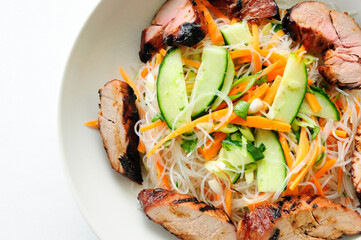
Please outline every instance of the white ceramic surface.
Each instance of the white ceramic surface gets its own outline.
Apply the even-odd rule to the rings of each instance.
[[[94,11],[80,34],[71,54],[64,76],[60,104],[60,132],[63,151],[64,165],[74,196],[85,218],[99,238],[104,239],[169,239],[176,239],[160,227],[148,220],[140,209],[136,196],[137,190],[131,189],[132,185],[130,181],[120,175],[111,168],[106,155],[98,132],[83,126],[84,122],[97,118],[98,104],[98,96],[97,92],[106,82],[115,78],[120,78],[118,71],[118,65],[124,67],[127,72],[134,72],[140,62],[138,56],[141,30],[148,26],[157,9],[161,6],[164,0],[103,0]],[[339,0],[334,0],[335,3],[339,2],[341,11],[361,10],[361,2],[352,0]],[[357,19],[360,23],[361,18],[357,15]]]

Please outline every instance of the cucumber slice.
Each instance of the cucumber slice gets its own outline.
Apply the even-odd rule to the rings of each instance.
[[[255,140],[251,130],[249,130],[251,129],[245,126],[239,126],[239,130],[244,137],[249,141],[253,141]]]
[[[240,147],[235,145],[229,144],[223,144],[227,147],[222,147],[219,154],[219,159],[223,161],[228,162],[232,165],[241,169],[243,165],[248,165],[246,164],[254,163],[255,161],[251,154],[251,153],[246,150],[244,150]]]
[[[231,181],[233,184],[237,182],[239,179],[241,174],[235,170],[234,169],[229,163],[217,160],[218,161],[209,161],[205,163],[205,167],[209,172],[213,173],[217,176],[223,179],[228,180],[228,178],[229,177]],[[225,172],[228,176],[228,177],[225,175]]]
[[[173,129],[173,124],[175,129],[186,123],[191,121],[190,117],[186,113],[182,113],[183,109],[184,109],[188,106],[188,102],[187,93],[183,70],[183,67],[180,49],[176,48],[171,48],[167,53],[162,62],[160,66],[157,81],[157,98],[159,107],[162,114],[169,128]],[[176,121],[177,116],[178,120]]]
[[[226,44],[228,45],[232,45],[242,43],[246,43],[251,44],[253,38],[248,26],[248,23],[245,21],[237,23],[236,23],[228,27],[221,30],[220,30],[224,38]]]
[[[230,92],[234,78],[235,72],[234,64],[228,52],[228,63],[226,76],[224,80],[223,86],[221,90],[222,93],[226,95]],[[219,97],[218,97],[213,104],[211,108],[213,110],[214,110],[224,101],[223,98]]]
[[[227,126],[225,126],[219,129],[219,131],[224,132],[222,133],[227,133],[227,134],[236,132],[238,131],[238,127],[235,125],[231,124],[227,124]]]
[[[253,170],[251,171],[246,171],[245,174],[245,178],[246,182],[248,185],[252,183],[254,179],[254,172]]]
[[[284,183],[287,174],[286,163],[283,151],[280,143],[274,131],[263,130],[257,129],[255,136],[255,145],[258,146],[262,143],[265,145],[266,149],[264,153],[265,157],[261,160],[257,162],[257,178],[258,190],[261,192],[275,192],[279,190],[285,186]]]
[[[194,106],[192,113],[192,117],[195,118],[206,112],[216,99],[217,95],[215,94],[217,90],[221,90],[223,86],[224,80],[227,72],[228,60],[228,52],[226,49],[219,47],[205,47],[203,51],[202,59],[202,63],[197,75],[190,99]]]
[[[332,103],[328,97],[324,94],[320,92],[314,91],[315,96],[322,108],[323,109],[318,112],[313,112],[313,111],[310,106],[306,100],[304,100],[302,106],[301,104],[300,112],[303,113],[312,115],[324,118],[331,119],[338,121],[340,120],[340,115],[334,103]]]
[[[307,85],[308,76],[306,66],[303,61],[298,61],[297,54],[291,53],[289,57],[281,83],[279,88],[276,94],[272,107],[273,111],[275,115],[274,119],[280,121],[291,124],[298,113],[304,99],[306,91]]]

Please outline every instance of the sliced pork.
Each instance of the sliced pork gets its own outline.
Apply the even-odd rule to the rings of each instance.
[[[333,47],[333,45],[339,41],[337,34],[333,26],[329,12],[329,11],[325,4],[320,2],[306,1],[307,2],[302,2],[296,5],[289,10],[283,20],[283,30],[291,36],[293,40],[303,43],[304,47],[308,50],[312,50],[314,51],[321,52],[329,48]]]
[[[283,30],[289,34],[293,39],[303,44],[307,50],[312,50],[318,52],[326,51],[324,55],[324,65],[319,68],[320,72],[326,80],[332,84],[336,84],[343,88],[353,89],[354,88],[360,88],[361,84],[361,30],[357,23],[350,17],[347,14],[328,9],[324,3],[308,1],[296,5],[289,10],[283,21]]]
[[[351,171],[353,184],[355,188],[359,201],[361,202],[361,125],[360,125],[357,130],[355,138],[355,147],[353,156],[352,165]]]
[[[157,224],[161,224],[168,231],[181,239],[190,239],[195,240],[199,239],[228,240],[237,239],[236,234],[236,229],[228,215],[221,210],[202,202],[200,202],[192,196],[185,194],[180,194],[170,190],[160,189],[145,189],[139,193],[138,198],[146,215]]]
[[[139,140],[138,136],[135,134],[134,127],[139,118],[135,103],[136,98],[130,86],[125,82],[117,80],[112,80],[105,85],[104,88],[99,90],[100,101],[99,108],[100,108],[98,120],[100,133],[103,140],[104,147],[106,151],[112,167],[117,171],[132,180],[140,184],[142,183],[142,178],[140,164],[140,157],[137,148]]]
[[[336,239],[340,237],[344,234],[349,235],[353,235],[361,232],[361,218],[360,214],[339,204],[336,204],[325,198],[317,195],[311,196],[302,195],[304,196],[285,197],[280,201],[274,204],[267,204],[259,207],[255,210],[245,215],[243,219],[238,226],[238,235],[239,239],[249,240],[276,239],[282,240],[301,239]]]
[[[232,17],[234,17],[247,20],[248,21],[255,22],[261,21],[267,19],[273,18],[280,19],[278,6],[274,0],[211,0],[210,2],[215,6],[222,9],[226,10],[228,14]]]
[[[206,36],[206,26],[204,23],[203,14],[197,11],[191,0],[167,0],[159,10],[151,23],[151,26],[143,30],[141,40],[141,46],[139,54],[141,61],[145,62],[149,60],[153,55],[155,53],[166,44],[169,45],[183,45],[191,47],[201,41]]]

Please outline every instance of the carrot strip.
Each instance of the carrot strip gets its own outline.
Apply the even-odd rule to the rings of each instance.
[[[213,44],[220,43],[218,42],[223,42],[223,37],[215,22],[207,8],[205,7],[201,1],[202,0],[193,0],[196,2],[197,6],[196,6],[199,10],[203,12],[204,16],[208,26],[208,32],[212,41]]]
[[[278,30],[280,31],[277,31],[275,35],[271,38],[270,43],[267,47],[267,51],[268,50],[275,47],[275,46],[279,41],[280,38],[284,35],[285,35],[284,31],[282,30]]]
[[[296,159],[294,167],[298,165],[306,156],[308,153],[310,149],[309,140],[307,134],[306,128],[302,127],[301,130],[299,144],[298,150],[297,152]]]
[[[232,51],[231,50],[230,55],[232,59],[243,57],[250,56],[252,56],[252,54],[251,50],[247,49],[239,49],[241,50]]]
[[[223,117],[227,114],[228,110],[228,107],[227,109],[223,109],[212,113],[210,115],[206,115],[199,118],[195,120],[180,127],[174,131],[169,134],[155,145],[151,151],[147,154],[147,158],[154,154],[154,152],[162,146],[165,142],[178,136],[191,130],[197,126],[197,124],[205,122],[209,122],[211,120],[218,119]]]
[[[282,63],[282,66],[285,66],[287,62],[287,58],[279,54],[273,52],[271,53],[270,51],[266,50],[257,50],[263,58],[264,57],[268,57],[269,61],[271,61],[273,63],[279,61],[283,62]]]
[[[317,189],[317,194],[322,195],[320,196],[324,196],[324,194],[321,186],[318,180],[316,179],[314,179],[314,183]]]
[[[164,171],[164,167],[163,166],[160,162],[159,157],[157,157],[157,160],[156,165],[157,171],[158,181],[160,181],[160,179]],[[161,180],[162,181],[165,188],[170,189],[170,186],[167,178],[164,174]]]
[[[273,103],[275,96],[282,80],[282,77],[278,76],[277,76],[275,80],[270,88],[270,89],[264,98],[264,101],[268,103],[270,106]]]
[[[241,57],[237,59],[237,64],[240,64],[252,62],[252,57],[246,56],[245,57]],[[235,70],[239,70],[241,66],[237,66]]]
[[[188,59],[184,58],[182,59],[184,63],[184,64],[198,69],[199,67],[200,69],[201,64],[202,63],[198,62]]]
[[[299,55],[298,56],[298,61],[300,62],[302,59],[305,53],[306,53],[306,50],[303,44],[299,49],[295,51],[295,54]]]
[[[356,107],[357,115],[359,115],[360,109],[360,105],[358,105],[361,103],[359,94],[357,97],[357,101],[359,104],[356,104]]]
[[[136,95],[138,100],[140,100],[140,94],[138,89],[135,83],[123,69],[119,66],[119,70],[124,80],[133,90],[135,94]]]
[[[98,128],[99,127],[99,123],[98,120],[91,120],[93,121],[88,121],[84,123],[85,126],[93,128]]]
[[[268,119],[263,117],[257,116],[248,116],[246,121],[238,116],[233,120],[229,122],[236,125],[239,125],[263,129],[272,130],[283,132],[290,132],[292,127],[288,124],[282,122],[271,120]]]
[[[212,128],[210,132],[208,133],[212,133],[216,130],[214,129],[219,129],[223,127],[228,125],[230,122],[238,117],[233,111],[229,118],[225,121],[224,121],[223,125],[222,123],[220,123]]]
[[[285,68],[281,67],[282,68],[278,68],[274,70],[268,74],[268,79],[267,77],[268,82],[271,82],[275,80],[278,76],[283,77],[284,72]]]
[[[348,136],[347,132],[346,132],[342,130],[335,130],[335,134],[340,137],[342,138],[346,138]]]
[[[262,69],[262,64],[260,56],[257,53],[253,52],[252,53],[252,58],[254,66],[254,71],[253,75],[254,74],[261,71]]]
[[[237,95],[238,94],[244,91],[246,88],[248,84],[248,82],[244,82],[240,83],[239,85],[237,85],[231,89],[228,95],[229,96]]]
[[[165,49],[161,49],[159,52],[163,57],[167,54],[167,51]]]
[[[313,150],[310,160],[307,163],[305,168],[298,174],[296,178],[293,182],[290,187],[290,191],[291,189],[293,191],[304,177],[310,169],[314,164],[316,160],[319,153],[319,148],[317,144],[316,144],[314,149]]]
[[[322,110],[322,106],[319,103],[317,99],[313,93],[311,93],[307,92],[305,96],[306,99],[310,106],[314,113],[315,112],[320,112],[318,111]]]
[[[276,62],[264,69],[263,69],[261,73],[256,79],[257,81],[260,78],[269,74],[276,69],[282,65],[283,65],[282,61],[280,60]]]
[[[308,80],[307,84],[310,85],[312,85],[314,81],[312,79],[308,79]]]
[[[330,169],[336,162],[336,160],[335,159],[331,159],[327,161],[323,167],[319,170],[318,171],[315,175],[315,178],[318,179]]]
[[[186,89],[192,89],[194,87],[194,83],[188,83],[190,84],[186,84]]]
[[[139,141],[138,146],[137,148],[138,152],[145,153],[146,152],[146,148],[143,142],[141,141]]]
[[[268,91],[269,89],[269,87],[267,83],[264,83],[264,84],[260,86],[260,87],[253,91],[249,93],[247,97],[248,99],[247,103],[251,103],[254,99],[259,98],[261,99]],[[243,98],[242,99],[243,101]]]
[[[141,76],[143,79],[147,76],[149,71],[148,68],[146,68],[142,71]]]
[[[227,24],[230,24],[231,22],[231,20],[222,13],[219,9],[215,7],[210,3],[209,2],[208,0],[201,0],[207,8],[211,10],[214,14],[216,16],[219,18],[220,18],[224,19]]]
[[[203,155],[206,160],[210,160],[217,155],[222,146],[222,144],[221,142],[226,138],[227,134],[225,133],[220,132],[216,132],[215,134],[214,132],[214,141],[212,145],[208,148],[206,148],[202,147],[198,148],[199,152]],[[210,143],[211,145],[211,140],[208,140],[206,144],[208,146]]]
[[[279,140],[281,144],[285,157],[288,168],[290,169],[292,168],[292,164],[293,164],[292,158],[290,154],[290,150],[286,139],[283,135],[280,135],[279,138]]]
[[[260,47],[259,38],[259,34],[258,25],[256,23],[252,23],[252,29],[253,41],[253,45],[255,49],[259,49]]]
[[[158,52],[155,56],[156,61],[155,62],[155,66],[158,66],[162,61],[162,55],[159,53]]]
[[[140,131],[143,132],[153,129],[157,127],[164,126],[166,126],[166,122],[159,120],[157,120],[157,121],[147,126],[140,128]]]
[[[226,192],[225,201],[226,210],[228,215],[231,216],[231,212],[232,208],[231,210],[232,202],[232,192],[230,188],[227,188]]]
[[[339,167],[338,170],[338,189],[337,187],[338,191],[338,195],[340,193],[341,185],[342,185],[342,181],[343,171],[341,167]]]
[[[233,18],[230,23],[230,25],[232,25],[238,22],[239,21],[235,18]]]

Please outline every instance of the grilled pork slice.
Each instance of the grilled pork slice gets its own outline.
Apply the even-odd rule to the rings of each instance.
[[[136,98],[132,89],[127,83],[117,80],[112,80],[105,85],[104,88],[99,90],[100,102],[99,107],[100,109],[98,118],[100,134],[103,140],[104,147],[107,153],[110,163],[115,170],[132,180],[140,184],[142,183],[142,178],[140,166],[140,157],[137,148],[139,140],[138,136],[135,134],[134,127],[139,118],[135,103]]]
[[[215,6],[222,9],[226,10],[228,14],[232,17],[240,18],[241,19],[245,19],[248,21],[261,21],[267,19],[273,18],[280,19],[278,6],[274,0],[211,0],[210,2]]]
[[[183,45],[191,47],[201,41],[205,36],[207,27],[204,23],[204,16],[196,9],[191,0],[167,0],[159,10],[151,23],[151,26],[143,30],[141,40],[141,46],[139,54],[141,61],[145,62],[149,60],[153,55],[155,53],[166,44],[171,45]]]
[[[249,240],[276,239],[282,240],[299,239],[338,239],[342,234],[353,235],[361,232],[361,218],[360,214],[339,204],[336,204],[325,198],[317,195],[311,196],[302,195],[304,196],[285,197],[280,201],[274,204],[267,204],[259,207],[251,213],[246,214],[238,226],[238,235],[239,239]]]
[[[308,1],[296,5],[289,10],[283,21],[283,29],[295,40],[303,43],[306,49],[321,52],[327,50],[324,56],[324,66],[319,67],[319,71],[328,82],[339,85],[342,88],[346,88],[351,89],[356,88],[360,88],[361,84],[361,29],[355,21],[345,13],[341,13],[334,10],[329,10],[322,2],[312,2]]]
[[[337,34],[332,23],[328,8],[326,6],[324,3],[311,1],[307,1],[298,4],[291,8],[287,13],[283,21],[283,30],[291,36],[293,40],[303,43],[304,47],[308,50],[312,50],[314,51],[321,52],[331,47],[335,44],[339,42]]]
[[[361,125],[360,125],[357,130],[355,138],[355,148],[354,150],[352,164],[351,172],[354,188],[355,186],[356,193],[360,202],[361,202]]]
[[[156,223],[161,225],[171,233],[181,239],[197,240],[198,239],[227,240],[236,239],[236,229],[228,215],[221,210],[202,202],[200,202],[195,198],[189,195],[176,193],[175,191],[160,189],[144,189],[139,193],[138,198],[146,215]]]

